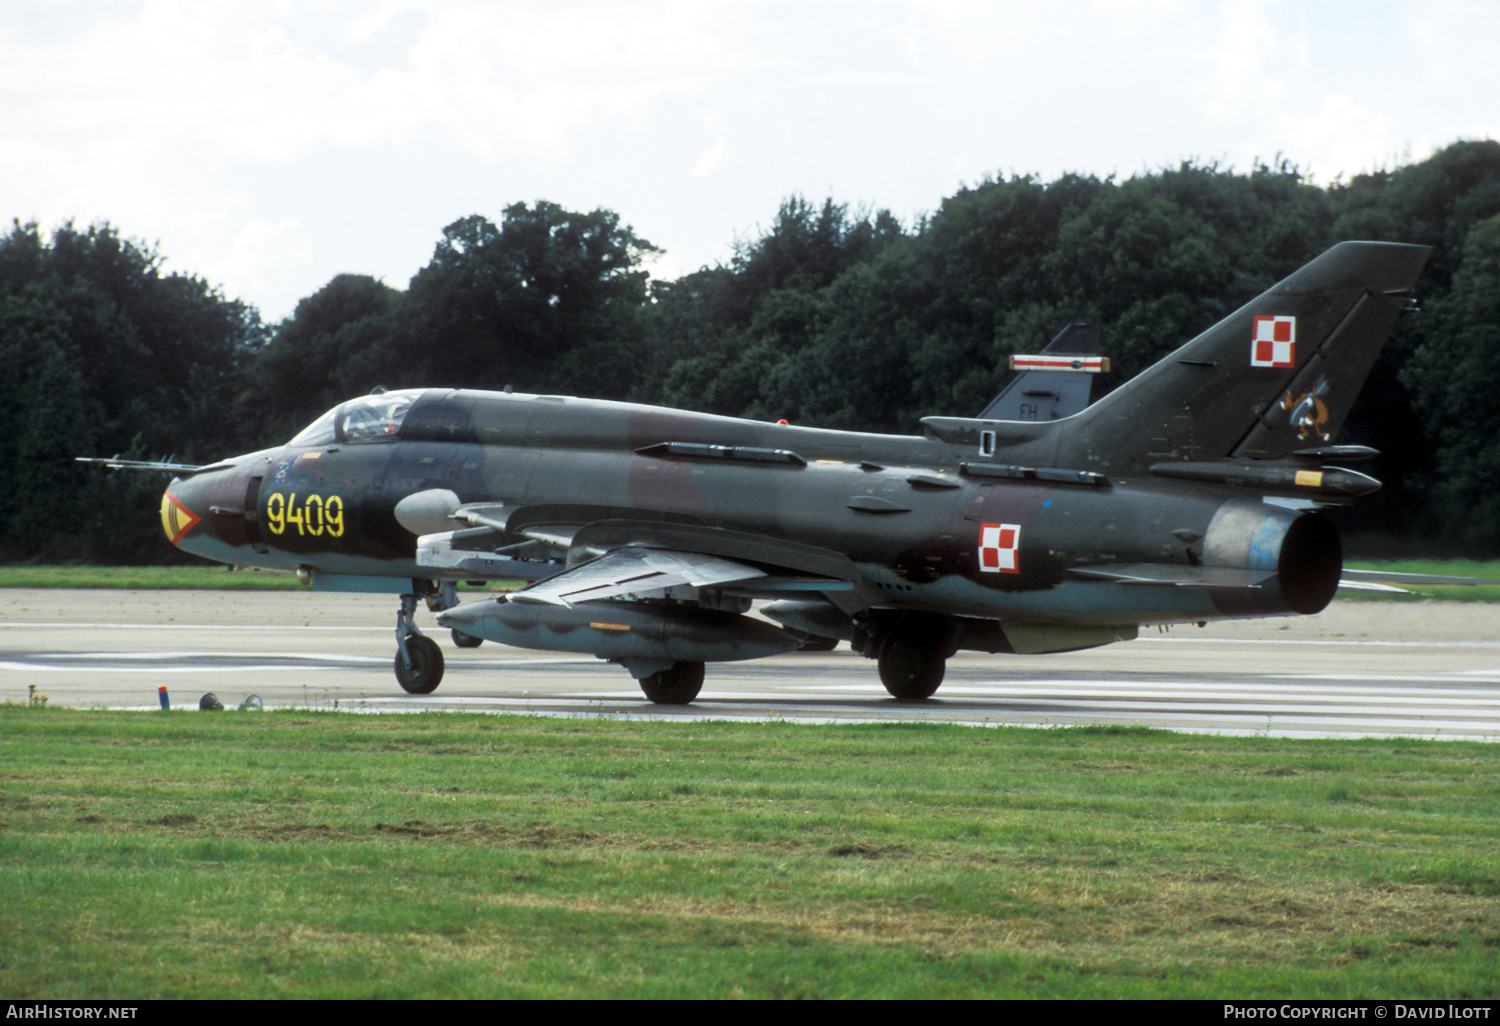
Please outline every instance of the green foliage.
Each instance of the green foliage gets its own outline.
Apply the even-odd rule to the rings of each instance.
[[[1412,390],[1414,406],[1435,449],[1436,474],[1435,501],[1441,514],[1466,546],[1493,546],[1496,523],[1500,523],[1500,217],[1500,213],[1474,224],[1467,234],[1451,291],[1431,304],[1429,327],[1401,378]]]
[[[328,409],[361,391],[350,372],[373,349],[399,329],[398,309],[404,294],[368,276],[340,274],[311,296],[299,302],[292,316],[281,324],[248,369],[247,389],[241,396],[242,417],[258,425],[258,435],[266,441],[285,440]]]
[[[1339,239],[1359,237],[1432,244],[1437,249],[1420,289],[1428,313],[1402,318],[1347,423],[1341,441],[1372,446],[1386,455],[1367,469],[1388,483],[1384,490],[1337,514],[1344,528],[1416,536],[1430,552],[1500,553],[1499,521],[1483,497],[1495,495],[1500,456],[1490,452],[1500,413],[1500,391],[1483,362],[1493,356],[1491,291],[1500,277],[1486,254],[1486,220],[1500,213],[1500,142],[1456,143],[1423,162],[1319,189],[1283,159],[1244,175],[1192,162],[1119,182],[1069,175],[1047,184],[1030,177],[990,180],[962,189],[908,234],[884,236],[877,253],[828,276],[829,262],[815,260],[816,217],[806,202],[785,203],[772,231],[758,243],[742,244],[734,266],[701,272],[689,302],[673,302],[670,317],[654,320],[660,338],[693,340],[663,376],[663,392],[647,397],[714,412],[865,430],[908,432],[926,414],[971,414],[1004,384],[1007,356],[1039,348],[1069,321],[1100,323],[1114,370],[1094,386],[1097,397],[1181,345]],[[1477,501],[1483,516],[1465,516]]]
[[[1343,528],[1417,537],[1428,549],[1499,553],[1500,401],[1496,292],[1500,272],[1500,142],[1457,142],[1424,161],[1316,188],[1283,158],[1245,174],[1191,162],[1118,181],[1078,175],[989,179],[961,189],[909,229],[889,214],[789,196],[760,233],[737,241],[733,260],[671,281],[649,282],[640,261],[655,250],[610,211],[573,212],[546,201],[506,206],[498,224],[478,214],[451,223],[405,292],[361,275],[338,275],[275,327],[194,277],[161,274],[157,254],[106,225],[44,233],[18,222],[0,241],[0,379],[11,401],[0,411],[1,559],[152,559],[164,555],[152,515],[159,484],[72,467],[69,456],[108,454],[207,460],[280,442],[340,400],[383,386],[451,385],[590,395],[850,429],[911,432],[922,415],[975,413],[1005,384],[1008,355],[1040,348],[1068,322],[1099,323],[1114,370],[1095,384],[1095,397],[1148,366],[1339,239],[1366,238],[1433,244],[1436,253],[1418,290],[1426,312],[1401,318],[1339,440],[1376,447],[1386,455],[1366,468],[1387,486],[1337,515]]]
[[[1436,248],[1425,275],[1423,290],[1426,295],[1445,293],[1451,287],[1469,229],[1476,222],[1500,212],[1500,142],[1487,140],[1479,142],[1455,142],[1421,163],[1356,177],[1347,188],[1334,189],[1333,195],[1344,211],[1334,224],[1334,236],[1339,239],[1358,238],[1427,244]]]
[[[713,412],[778,419],[800,414],[796,397],[787,393],[787,382],[795,383],[795,371],[782,371],[772,380],[767,374],[795,361],[814,342],[829,305],[824,293],[834,282],[877,259],[905,235],[891,212],[853,212],[829,199],[816,209],[799,196],[783,201],[770,230],[754,241],[739,241],[731,268],[706,268],[677,282],[655,287],[648,324],[653,352],[674,355],[657,390],[650,386],[655,377],[643,379],[642,399]],[[847,371],[837,379],[850,380]]]
[[[76,455],[177,456],[208,461],[244,447],[232,403],[245,368],[264,339],[255,310],[225,298],[200,278],[161,274],[157,254],[102,223],[83,231],[66,224],[45,239],[35,224],[16,224],[0,241],[0,388],[7,398],[0,416],[0,530],[0,559],[105,559],[131,561],[161,558],[162,549],[154,511],[161,492],[142,480],[106,479],[72,462]]]
[[[1484,410],[1494,395],[1478,381],[1445,377],[1429,380],[1429,372],[1448,362],[1443,354],[1454,344],[1438,314],[1454,285],[1466,238],[1473,224],[1500,213],[1500,142],[1456,142],[1420,163],[1360,176],[1329,191],[1337,214],[1332,231],[1336,239],[1359,238],[1433,245],[1434,253],[1416,289],[1423,311],[1400,319],[1344,429],[1340,442],[1373,446],[1384,455],[1367,469],[1388,486],[1340,516],[1341,527],[1423,539],[1430,550],[1490,556],[1500,551],[1500,534],[1478,528],[1452,501],[1456,494],[1472,494],[1477,484],[1442,451],[1447,443],[1436,432],[1430,401],[1422,400],[1423,414],[1412,392],[1442,393],[1444,400]],[[1418,364],[1410,362],[1418,351],[1426,351]]]
[[[476,214],[448,225],[430,263],[412,279],[399,328],[374,344],[352,365],[368,385],[459,385],[573,393],[621,399],[630,393],[643,335],[638,324],[647,295],[647,275],[638,262],[656,249],[621,223],[618,214],[601,209],[583,215],[542,200],[530,207],[517,203],[506,208],[500,227]]]
[[[972,412],[1000,388],[1009,354],[1040,347],[1069,320],[1109,325],[1109,352],[1118,371],[1105,387],[1130,376],[1302,263],[1328,241],[1329,207],[1325,195],[1285,166],[1244,176],[1187,164],[1122,183],[1072,175],[1044,184],[1032,177],[991,180],[960,190],[910,234],[881,233],[878,251],[829,277],[830,262],[787,256],[816,252],[806,240],[821,238],[807,203],[784,205],[774,231],[758,244],[741,246],[742,259],[715,286],[736,300],[729,305],[700,304],[683,312],[745,326],[744,334],[722,336],[734,347],[717,359],[691,357],[685,386],[668,391],[668,402],[710,395],[714,410],[832,426],[906,432],[924,414]],[[744,405],[727,409],[723,400],[738,398]],[[840,208],[824,204],[824,221]]]
[[[782,290],[811,294],[827,286],[854,265],[869,262],[893,242],[904,236],[899,223],[889,211],[882,210],[872,217],[865,213],[851,214],[847,207],[828,198],[816,211],[803,197],[795,196],[784,200],[770,229],[755,241],[738,241],[732,266],[733,278],[728,284],[718,316],[732,323],[750,321],[763,298]]]

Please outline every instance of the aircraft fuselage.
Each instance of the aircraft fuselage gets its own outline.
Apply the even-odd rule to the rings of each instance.
[[[1117,626],[1315,611],[1322,603],[1277,587],[1246,590],[1243,578],[1127,583],[1073,571],[1144,564],[1277,573],[1284,541],[1304,515],[1200,486],[1045,472],[1008,462],[1028,455],[1013,443],[1004,462],[930,437],[877,435],[794,427],[633,405],[566,398],[432,389],[415,393],[408,432],[271,449],[172,483],[164,502],[164,523],[180,547],[223,562],[332,575],[463,579],[461,570],[441,575],[416,563],[416,535],[397,521],[396,506],[407,496],[434,490],[451,491],[461,503],[503,506],[517,527],[537,519],[673,522],[739,531],[841,553],[859,570],[860,605],[1038,622]],[[178,533],[167,518],[174,504],[202,520]],[[1332,592],[1322,579],[1300,589]]]

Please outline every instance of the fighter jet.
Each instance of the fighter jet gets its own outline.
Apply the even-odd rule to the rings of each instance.
[[[939,688],[947,659],[959,650],[1022,654],[1072,651],[1135,638],[1141,626],[1319,612],[1339,587],[1343,553],[1336,528],[1317,510],[1376,490],[1377,480],[1339,465],[1374,451],[1331,443],[1429,256],[1428,247],[1355,241],[1334,247],[1094,404],[1070,399],[1067,415],[1029,419],[925,417],[920,435],[872,435],[561,396],[435,388],[381,392],[343,402],[284,445],[206,466],[157,466],[176,474],[160,505],[163,530],[177,547],[221,562],[294,571],[317,587],[398,594],[395,675],[408,693],[431,693],[443,675],[442,651],[413,621],[419,599],[459,636],[545,650],[590,653],[630,671],[653,703],[685,704],[699,695],[707,663],[772,656],[814,639],[842,640],[876,662],[882,684],[896,700],[925,700]],[[519,580],[523,587],[459,602],[454,584]]]

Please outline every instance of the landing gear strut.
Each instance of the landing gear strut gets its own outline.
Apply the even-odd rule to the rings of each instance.
[[[394,662],[395,675],[402,688],[410,694],[428,694],[435,690],[442,678],[444,670],[444,661],[442,653],[436,642],[422,634],[416,626],[413,619],[418,596],[415,592],[400,596],[401,604],[396,626],[397,650]]]

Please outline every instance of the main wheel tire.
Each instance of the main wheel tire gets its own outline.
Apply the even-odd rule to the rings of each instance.
[[[476,648],[480,646],[484,639],[473,635],[467,634],[456,629],[452,629],[451,634],[454,645],[460,648]]]
[[[929,698],[936,692],[944,677],[946,660],[942,653],[933,646],[909,635],[895,634],[882,645],[878,659],[878,671],[883,685],[894,698],[903,701],[920,701]]]
[[[646,697],[652,702],[658,704],[683,705],[691,703],[701,690],[705,675],[705,664],[701,662],[690,662],[678,661],[669,668],[641,679],[639,683]]]
[[[412,662],[408,665],[399,649],[393,663],[398,682],[405,691],[412,694],[428,694],[435,690],[442,678],[444,670],[444,660],[441,650],[435,641],[423,635],[411,635],[405,639],[406,650]]]

